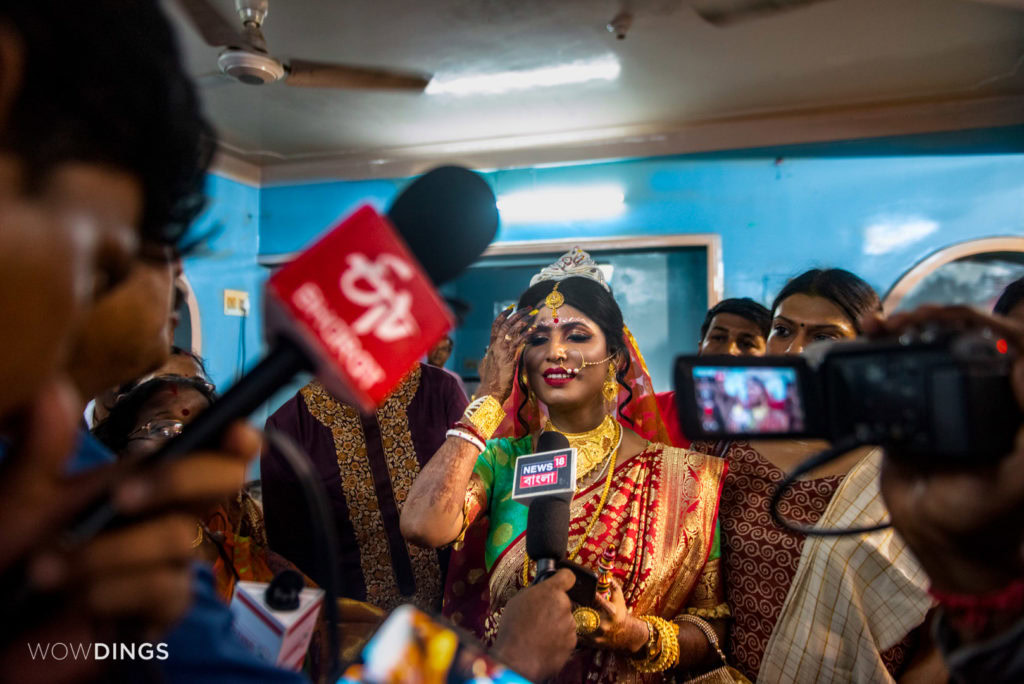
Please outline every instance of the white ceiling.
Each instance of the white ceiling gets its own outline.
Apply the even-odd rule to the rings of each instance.
[[[604,27],[623,5],[619,0],[274,0],[263,29],[271,52],[277,56],[407,68],[447,76],[527,69],[614,54],[623,66],[619,79],[496,95],[459,96],[293,88],[278,84],[261,87],[242,86],[214,75],[218,50],[205,46],[173,5],[168,9],[179,23],[189,71],[199,78],[205,105],[229,154],[258,165],[269,179],[317,175],[354,177],[398,174],[400,163],[460,159],[483,166],[664,153],[853,136],[1024,122],[1024,11],[966,0],[839,0],[722,29],[704,23],[683,0],[631,0],[635,21],[625,40],[618,41]],[[233,0],[212,0],[225,16],[234,19]]]

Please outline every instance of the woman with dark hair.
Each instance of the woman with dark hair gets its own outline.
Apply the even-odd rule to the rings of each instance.
[[[140,458],[157,450],[168,440],[179,434],[197,415],[208,408],[216,397],[214,386],[201,377],[164,374],[143,381],[118,399],[106,419],[93,430],[94,436],[122,458]],[[212,565],[217,596],[226,603],[231,602],[237,581],[269,582],[284,569],[300,572],[295,565],[269,548],[266,536],[262,507],[245,488],[229,500],[214,506],[196,521],[196,535],[193,543],[197,556]],[[308,652],[310,656],[309,667],[314,681],[318,681],[327,660],[325,626],[321,617],[316,628],[317,632]],[[367,609],[368,620],[375,623],[384,616],[363,603],[339,599],[341,615],[361,614]],[[307,578],[308,586],[317,586]]]
[[[755,441],[718,445],[730,465],[722,494],[721,517],[728,602],[733,615],[729,644],[730,661],[749,678],[769,682],[882,682],[922,676],[922,681],[945,681],[938,654],[921,640],[927,638],[922,626],[932,605],[924,575],[901,539],[890,530],[869,535],[838,537],[810,537],[778,527],[770,515],[770,498],[788,471],[828,446],[826,442],[805,440]],[[851,340],[861,334],[860,318],[881,311],[880,300],[869,284],[842,269],[813,269],[789,280],[772,304],[772,328],[767,343],[768,355],[800,354],[812,342]],[[877,487],[881,450],[867,447],[853,452],[797,481],[782,499],[779,510],[788,522],[834,528],[874,525],[888,517]],[[714,449],[714,445],[695,443],[694,449]],[[790,398],[793,411],[801,405]]]
[[[577,450],[576,492],[570,507],[568,558],[598,572],[603,554],[611,588],[592,608],[582,606],[574,612],[581,648],[562,670],[557,681],[648,681],[662,678],[670,667],[692,668],[715,656],[710,639],[718,640],[708,621],[726,616],[717,564],[717,504],[724,465],[719,459],[667,446],[648,374],[615,301],[597,266],[578,248],[538,274],[520,298],[518,313],[501,313],[492,327],[491,345],[481,367],[480,393],[414,483],[402,512],[402,531],[412,542],[436,548],[461,540],[471,524],[485,516],[484,577],[490,595],[478,614],[456,615],[458,622],[493,640],[508,599],[535,580],[535,568],[524,547],[528,507],[511,499],[515,458],[535,451],[541,430],[560,431]],[[446,602],[457,600],[474,578],[472,573],[450,579]]]
[[[200,413],[208,408],[215,398],[214,387],[202,378],[173,375],[160,375],[144,381],[119,399],[106,419],[93,430],[94,435],[121,458],[138,458],[151,454],[176,435]],[[268,548],[261,506],[244,489],[230,501],[213,507],[202,520],[197,520],[195,545],[198,553],[213,565],[218,595],[225,601],[231,601],[236,580],[270,581],[277,572],[295,567]]]

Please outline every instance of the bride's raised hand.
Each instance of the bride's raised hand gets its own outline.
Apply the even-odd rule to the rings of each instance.
[[[490,395],[502,403],[511,395],[514,380],[516,360],[519,349],[524,343],[536,311],[536,307],[524,307],[516,311],[508,308],[499,314],[492,326],[490,341],[486,354],[480,365],[480,383],[477,396]]]

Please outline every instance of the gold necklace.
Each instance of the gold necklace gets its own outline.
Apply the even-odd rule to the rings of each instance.
[[[593,515],[576,546],[568,556],[568,561],[573,561],[582,548],[599,518],[608,497],[622,435],[622,428],[616,420],[613,425],[617,428],[617,437],[614,443],[604,487],[599,502]],[[524,587],[529,586],[529,568],[530,560],[529,555],[524,552],[524,559],[522,581]]]
[[[580,433],[569,433],[558,430],[548,418],[545,429],[552,430],[559,432],[567,438],[569,445],[577,451],[576,471],[577,481],[582,479],[604,461],[615,447],[621,434],[621,425],[610,415],[606,415],[603,421],[595,428],[589,431]]]

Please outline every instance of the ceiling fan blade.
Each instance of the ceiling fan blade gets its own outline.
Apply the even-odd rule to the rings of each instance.
[[[177,3],[187,15],[201,37],[209,45],[215,47],[229,46],[242,47],[249,45],[249,41],[242,36],[229,21],[224,18],[207,0],[177,0]]]
[[[194,83],[201,89],[211,89],[220,87],[224,85],[237,83],[237,81],[226,74],[218,70],[209,72],[193,77]]]
[[[707,22],[717,26],[726,26],[748,20],[766,17],[773,14],[827,1],[829,0],[691,0],[690,4],[699,16]]]
[[[423,91],[430,80],[430,76],[419,73],[377,68],[351,66],[302,60],[291,60],[288,66],[288,75],[285,82],[289,86],[305,87]]]

